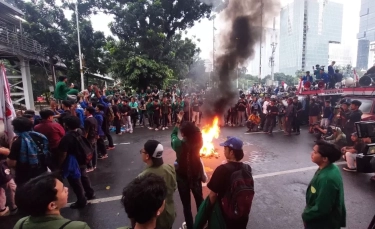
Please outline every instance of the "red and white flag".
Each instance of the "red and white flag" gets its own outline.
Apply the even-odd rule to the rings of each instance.
[[[298,90],[299,93],[302,93],[302,83],[303,81],[301,77],[300,80]]]
[[[358,73],[357,75],[356,70],[355,67],[353,71],[354,73],[355,81],[358,82],[359,80]]]
[[[8,80],[6,76],[6,69],[4,65],[0,63],[0,108],[1,106],[0,115],[0,122],[4,127],[4,131],[6,135],[9,142],[13,139],[14,135],[12,124],[11,125],[12,121],[16,116],[16,115],[12,102],[10,95],[10,88]]]

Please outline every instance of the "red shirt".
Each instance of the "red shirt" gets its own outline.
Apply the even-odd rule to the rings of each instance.
[[[54,149],[58,147],[60,142],[62,138],[65,134],[65,131],[62,126],[58,123],[47,120],[41,120],[40,124],[36,125],[34,128],[35,131],[40,133],[46,136],[49,142],[49,147],[50,149]]]

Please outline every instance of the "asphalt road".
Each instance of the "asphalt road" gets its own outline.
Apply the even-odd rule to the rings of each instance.
[[[292,229],[303,228],[301,214],[305,205],[305,192],[308,184],[316,171],[317,166],[311,162],[310,156],[314,140],[304,128],[301,135],[289,137],[285,136],[280,131],[271,136],[261,133],[244,134],[245,129],[240,127],[223,127],[219,139],[215,140],[215,145],[224,140],[228,136],[236,136],[241,138],[244,142],[245,161],[252,166],[256,192],[254,199],[249,221],[248,228],[257,229]],[[145,142],[150,139],[156,139],[164,145],[164,162],[172,164],[175,159],[175,154],[170,145],[170,137],[171,129],[157,132],[142,128],[136,128],[134,133],[121,136],[113,136],[116,144],[116,149],[109,152],[109,158],[105,160],[99,160],[98,169],[89,175],[97,198],[83,210],[73,210],[69,208],[62,209],[62,215],[68,219],[86,221],[93,229],[113,229],[124,226],[129,225],[129,221],[120,202],[122,189],[146,167],[140,157],[139,152]],[[371,183],[369,179],[371,174],[362,174],[350,173],[343,171],[345,194],[345,200],[347,211],[347,229],[366,229],[374,214],[375,198],[375,184]],[[225,162],[222,148],[217,148],[221,157],[217,158],[204,159],[206,171],[210,177],[217,166]],[[175,196],[175,202],[177,209],[177,218],[173,228],[178,229],[184,221],[182,207],[177,190]],[[0,218],[0,229],[12,228],[19,216]],[[68,201],[73,202],[76,198],[71,190]],[[204,187],[204,196],[208,195],[208,189]],[[193,203],[193,211],[196,211]],[[343,163],[339,162],[341,168]]]

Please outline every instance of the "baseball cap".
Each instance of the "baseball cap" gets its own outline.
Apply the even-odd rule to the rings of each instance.
[[[228,136],[226,141],[225,142],[220,144],[220,146],[229,147],[236,150],[241,150],[243,146],[243,143],[241,139],[240,141],[240,139],[236,137],[232,137]]]
[[[150,156],[153,163],[153,166],[157,167],[163,164],[163,158],[162,160],[163,151],[163,147],[159,141],[153,140],[149,140],[144,144],[144,148],[147,154]]]

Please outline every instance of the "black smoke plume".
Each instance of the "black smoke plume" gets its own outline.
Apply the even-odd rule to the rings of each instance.
[[[279,1],[273,0],[229,0],[228,4],[223,13],[227,31],[221,31],[220,36],[220,43],[222,44],[219,51],[221,53],[215,59],[215,66],[218,84],[218,88],[213,88],[211,95],[207,97],[205,115],[210,120],[217,115],[221,117],[231,105],[235,103],[239,96],[237,89],[232,85],[236,78],[235,71],[239,65],[244,64],[254,53],[254,45],[260,41],[261,33],[260,27],[263,14],[263,27],[273,20],[276,14],[276,10],[279,9]]]

